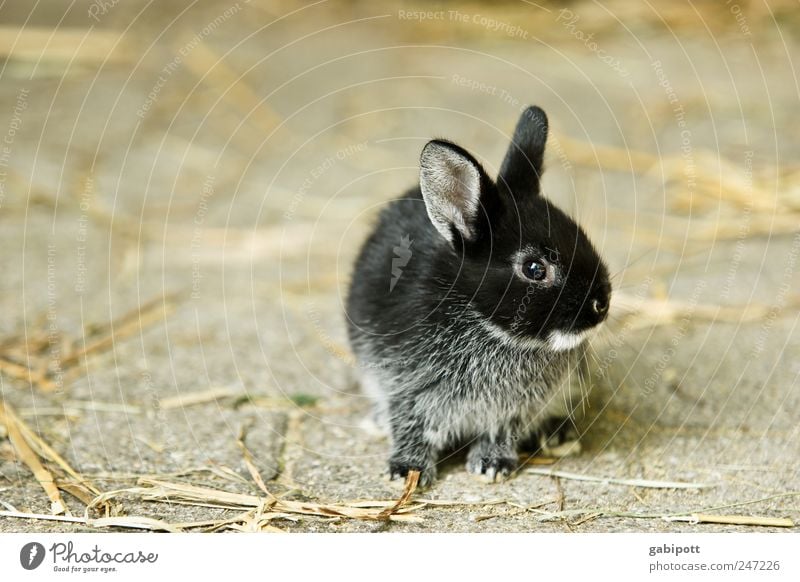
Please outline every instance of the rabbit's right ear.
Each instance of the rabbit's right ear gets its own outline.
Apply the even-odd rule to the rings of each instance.
[[[454,229],[467,241],[474,241],[477,237],[481,194],[488,179],[479,163],[467,152],[455,144],[441,140],[435,140],[427,143],[422,152],[420,162],[420,187],[430,220],[444,238],[454,245]]]

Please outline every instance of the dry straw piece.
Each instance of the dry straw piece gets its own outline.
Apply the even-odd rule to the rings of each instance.
[[[10,441],[18,458],[30,469],[36,479],[42,487],[50,500],[51,513],[57,516],[68,511],[51,472],[45,467],[26,441],[19,426],[20,421],[4,402],[0,402],[0,422],[5,426]]]
[[[701,514],[700,513],[683,516],[665,516],[663,520],[673,522],[685,522],[693,524],[698,524],[702,523],[753,526],[784,527],[791,528],[795,527],[795,523],[789,518],[762,517],[752,516],[730,515],[723,515]]]
[[[715,487],[711,484],[670,481],[664,481],[640,479],[625,479],[593,476],[546,469],[529,468],[525,472],[533,474],[545,476],[556,477],[564,479],[625,486],[646,488],[669,489],[702,489]]]
[[[126,61],[134,54],[128,50],[130,46],[126,44],[122,33],[117,31],[91,29],[87,30],[66,27],[58,28],[47,28],[27,25],[23,27],[7,25],[0,27],[0,57],[41,61],[85,62],[101,64],[110,61]]]
[[[205,521],[196,527],[228,527],[242,531],[263,530],[267,522],[276,519],[292,519],[298,516],[312,516],[328,518],[343,518],[376,521],[419,522],[421,518],[410,514],[425,504],[408,505],[418,483],[419,472],[411,472],[406,480],[403,493],[397,501],[384,501],[341,503],[323,503],[289,500],[276,496],[269,492],[260,477],[256,479],[266,496],[261,496],[228,492],[210,488],[149,478],[140,478],[138,487],[110,491],[98,497],[93,504],[103,503],[125,496],[132,496],[145,501],[183,504],[245,511],[233,520]],[[251,462],[248,466],[252,473],[258,474]]]
[[[89,503],[101,493],[99,489],[76,471],[20,418],[8,403],[0,400],[0,423],[6,431],[16,455],[31,471],[46,493],[51,503],[52,515],[69,514],[69,510],[62,497],[59,490],[63,490],[85,503]],[[55,478],[51,470],[46,467],[43,461],[48,461],[56,465],[73,480],[71,481]],[[99,508],[108,516],[111,511],[111,505],[100,503]]]
[[[88,358],[113,349],[116,343],[140,333],[149,326],[164,320],[177,306],[178,294],[172,293],[159,296],[144,303],[118,318],[101,325],[88,327],[84,331],[83,337],[73,340],[63,336],[59,338],[66,355],[60,359],[54,358],[50,351],[51,339],[47,333],[36,333],[7,339],[0,344],[0,372],[12,378],[21,380],[45,392],[51,392],[55,390],[68,379],[85,374],[86,370],[84,364]]]

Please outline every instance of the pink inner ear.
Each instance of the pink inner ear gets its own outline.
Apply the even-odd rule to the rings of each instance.
[[[475,228],[474,224],[478,214],[481,185],[480,171],[476,165],[457,151],[437,142],[432,142],[425,146],[421,159],[420,185],[428,214],[433,224],[444,238],[453,244],[451,228],[455,227],[465,239],[472,239],[475,235]]]

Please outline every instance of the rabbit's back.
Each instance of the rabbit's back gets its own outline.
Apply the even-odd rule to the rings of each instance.
[[[420,316],[415,311],[425,309],[421,304],[432,295],[433,291],[420,288],[433,273],[432,249],[441,244],[437,233],[429,221],[420,191],[416,188],[390,203],[380,214],[376,225],[362,247],[353,271],[346,307],[348,333],[357,353],[364,341],[391,342],[406,335],[415,315]]]

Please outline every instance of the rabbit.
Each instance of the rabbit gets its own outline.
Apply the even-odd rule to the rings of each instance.
[[[411,469],[420,471],[420,486],[430,485],[436,479],[438,455],[462,443],[469,443],[466,470],[491,482],[505,480],[517,467],[519,446],[533,434],[542,447],[561,444],[575,428],[564,422],[563,413],[548,417],[547,406],[583,360],[587,336],[607,318],[611,289],[607,267],[580,226],[540,193],[540,180],[549,121],[541,108],[532,105],[523,111],[495,183],[471,154],[451,141],[436,139],[425,144],[420,157],[419,185],[385,207],[355,263],[345,307],[349,338],[361,377],[362,390],[373,400],[375,420],[389,433],[392,447],[388,465],[389,479],[405,478]]]

